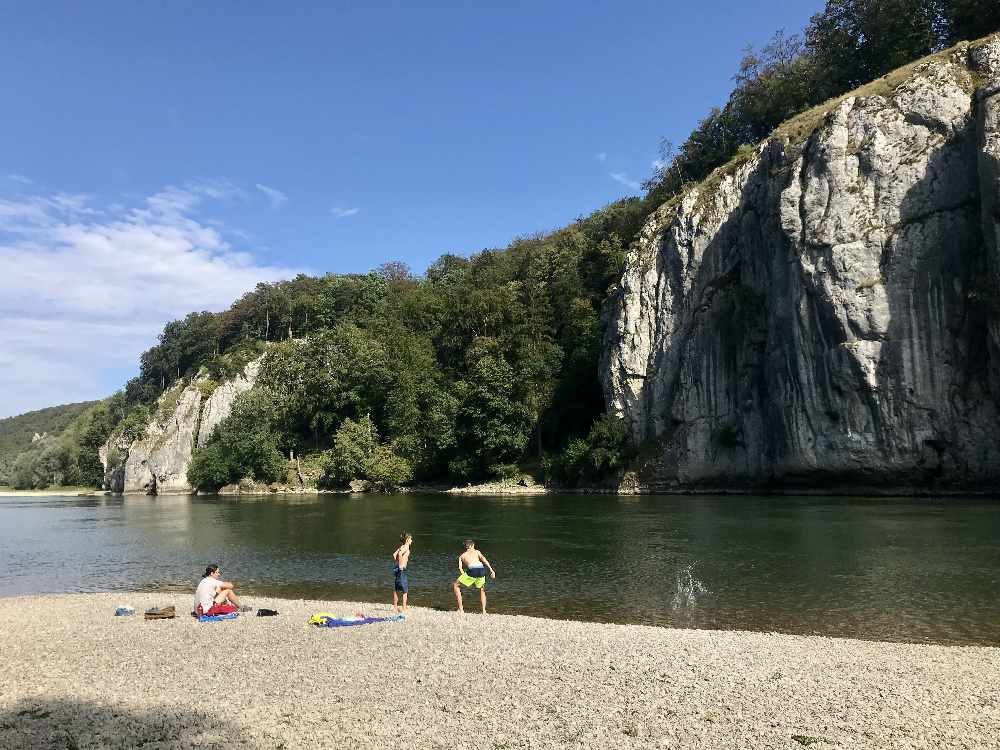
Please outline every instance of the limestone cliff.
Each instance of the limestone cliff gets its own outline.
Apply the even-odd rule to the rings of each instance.
[[[225,381],[218,385],[208,398],[202,411],[197,443],[199,447],[204,445],[214,430],[231,412],[233,404],[237,396],[249,390],[255,384],[262,360],[258,358],[248,363],[244,371],[234,379]]]
[[[692,488],[745,489],[768,487],[911,489],[991,487],[1000,474],[1000,37],[982,43],[961,45],[832,103],[822,118],[811,112],[777,131],[775,137],[653,214],[630,253],[620,285],[608,302],[601,374],[609,409],[626,419],[644,450],[626,489],[645,491]]]
[[[193,489],[186,480],[194,445],[203,446],[217,425],[230,414],[235,397],[253,387],[259,370],[260,358],[248,364],[241,375],[217,385],[206,398],[210,381],[206,376],[199,377],[189,384],[179,381],[158,399],[154,415],[146,426],[142,437],[130,441],[114,434],[100,450],[99,455],[105,471],[105,489],[118,493],[138,493],[153,494],[190,493]]]

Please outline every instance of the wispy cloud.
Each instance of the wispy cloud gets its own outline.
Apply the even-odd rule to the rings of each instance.
[[[606,162],[608,155],[606,152],[600,152],[595,155],[596,160],[600,162]]]
[[[353,216],[359,213],[360,209],[353,207],[348,208],[342,207],[335,207],[330,211],[337,220]]]
[[[275,188],[263,184],[257,183],[256,188],[268,198],[273,208],[276,208],[288,201],[288,196],[283,192]]]
[[[11,181],[23,184],[33,184],[33,180],[21,174],[17,173],[8,173],[7,178]]]
[[[48,405],[107,395],[101,372],[135,368],[139,353],[153,344],[164,323],[196,310],[221,310],[259,282],[294,276],[296,269],[259,263],[253,255],[230,244],[234,233],[200,218],[197,213],[207,202],[240,194],[239,188],[223,180],[166,188],[129,207],[118,205],[98,207],[91,197],[59,193],[10,199],[0,196],[0,351],[8,364],[0,369],[0,417]]]
[[[619,172],[612,172],[609,176],[617,182],[633,190],[638,191],[641,187],[640,183],[634,180],[629,179],[626,174]]]
[[[51,223],[54,213],[65,218],[77,219],[97,212],[87,205],[88,197],[84,195],[61,193],[56,193],[46,196],[21,196],[12,199],[0,197],[0,232],[23,234],[35,231],[39,228]]]

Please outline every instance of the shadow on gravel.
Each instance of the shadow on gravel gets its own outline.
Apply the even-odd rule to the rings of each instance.
[[[165,706],[145,711],[100,704],[88,701],[33,699],[23,700],[0,712],[0,747],[4,750],[74,750],[88,748],[170,748],[191,747],[204,748],[247,747],[255,744],[242,730],[215,717],[175,706]]]

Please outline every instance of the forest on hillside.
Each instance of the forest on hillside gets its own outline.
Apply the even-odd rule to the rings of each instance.
[[[29,412],[16,416],[0,419],[0,485],[11,484],[11,470],[18,456],[34,446],[40,449],[39,443],[51,443],[83,412],[94,406],[98,402],[81,402],[50,407]],[[45,479],[52,479],[47,471]],[[48,485],[54,482],[46,481]]]
[[[598,377],[603,303],[621,274],[626,252],[651,212],[764,138],[791,117],[928,54],[1000,29],[1000,4],[994,0],[830,0],[799,35],[778,32],[763,49],[746,49],[727,103],[709,113],[681,145],[664,142],[658,168],[645,185],[645,197],[620,200],[553,233],[516,239],[507,248],[483,250],[468,257],[444,254],[419,276],[400,263],[389,263],[367,274],[310,276],[259,286],[221,313],[198,312],[166,325],[157,344],[141,355],[141,373],[119,393],[82,413],[55,444],[23,451],[10,473],[17,486],[45,486],[58,476],[99,484],[96,448],[110,436],[133,438],[141,433],[159,396],[177,380],[203,372],[211,384],[236,374],[252,357],[264,356],[257,386],[238,400],[232,414],[194,456],[189,481],[210,490],[248,476],[268,482],[284,476],[289,451],[312,459],[330,484],[363,477],[385,488],[415,480],[463,482],[515,475],[525,465],[548,479],[569,485],[595,481],[626,466],[637,450],[624,426],[605,413]]]

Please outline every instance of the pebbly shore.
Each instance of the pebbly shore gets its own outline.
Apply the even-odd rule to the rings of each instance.
[[[386,605],[249,598],[247,604],[279,610],[273,619],[245,615],[229,622],[199,623],[189,616],[190,596],[116,593],[0,599],[0,746],[6,750],[37,748],[335,747],[342,748],[802,748],[994,748],[1000,736],[1000,649],[899,644],[757,633],[682,630],[411,609],[404,621],[328,630],[307,625],[314,612],[388,614]],[[143,608],[173,604],[178,619],[143,621]],[[134,605],[137,617],[113,617],[117,604]]]

